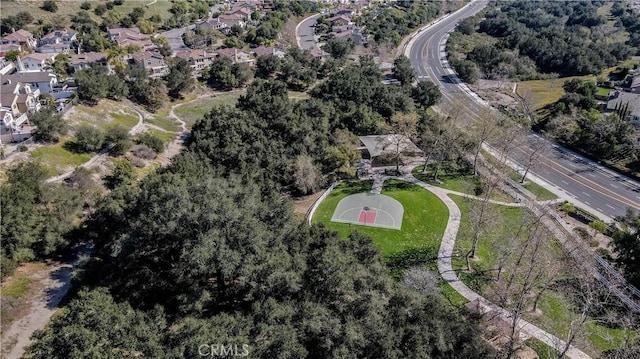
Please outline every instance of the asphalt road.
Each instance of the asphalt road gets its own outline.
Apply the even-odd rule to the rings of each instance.
[[[192,24],[186,27],[175,29],[160,33],[159,36],[164,37],[167,39],[170,46],[174,55],[177,51],[188,50],[190,49],[183,43],[182,36],[187,29],[194,29],[195,25]]]
[[[540,138],[531,133],[507,154],[511,160],[525,166],[532,151],[532,144],[542,142],[542,147],[529,172],[530,177],[561,197],[589,210],[604,219],[624,214],[628,207],[640,212],[640,183],[605,168],[551,142]],[[472,16],[478,12],[487,4],[487,0],[478,0],[417,33],[408,44],[407,50],[409,58],[419,79],[429,79],[439,86],[443,94],[442,100],[446,104],[455,101],[468,117],[479,119],[486,104],[468,89],[455,75],[447,63],[444,48],[448,35],[460,20]]]
[[[321,14],[317,14],[307,18],[298,24],[296,28],[296,36],[298,40],[298,45],[303,49],[311,49],[316,47],[316,42],[314,28],[317,18],[321,16]]]

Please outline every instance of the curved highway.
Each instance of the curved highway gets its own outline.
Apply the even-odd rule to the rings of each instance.
[[[525,164],[536,145],[542,142],[542,147],[527,177],[539,183],[560,197],[588,210],[606,220],[625,214],[628,207],[640,212],[640,183],[605,168],[549,141],[542,139],[534,134],[530,134],[513,148],[508,155],[513,162]],[[455,101],[468,119],[480,120],[482,111],[486,111],[487,104],[458,79],[446,60],[445,46],[448,35],[456,26],[459,21],[474,15],[487,5],[488,0],[476,0],[454,13],[448,15],[416,32],[407,44],[405,54],[410,60],[419,80],[429,79],[439,86],[443,94],[442,100],[446,104]]]

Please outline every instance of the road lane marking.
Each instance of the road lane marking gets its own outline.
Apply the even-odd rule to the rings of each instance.
[[[559,174],[571,179],[581,185],[589,188],[593,191],[601,194],[611,199],[633,208],[640,209],[640,204],[634,202],[625,196],[612,191],[579,174],[572,171],[566,167],[558,163],[548,161],[542,157],[537,160],[547,165],[547,167],[551,168]],[[525,154],[529,154],[525,150],[517,146],[512,148],[515,151],[519,151]],[[597,188],[603,189],[601,191]]]
[[[614,184],[610,183],[610,187],[611,186],[615,188],[620,188]]]
[[[606,206],[612,209],[616,209],[614,207],[608,204],[606,204]]]
[[[581,192],[588,197],[591,197],[591,195],[583,191]]]
[[[567,181],[563,180],[560,181],[566,185],[570,185],[569,184]]]

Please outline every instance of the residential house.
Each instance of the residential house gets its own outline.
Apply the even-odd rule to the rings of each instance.
[[[56,53],[32,53],[17,59],[17,67],[19,72],[46,71],[51,71],[53,62],[55,61]]]
[[[236,13],[232,13],[234,14],[224,14],[217,17],[218,21],[223,23],[227,25],[227,27],[231,27],[235,25],[238,25],[243,28],[246,26],[246,19],[247,19],[244,15]]]
[[[627,108],[628,118],[635,126],[640,126],[640,94],[638,93],[624,92],[616,90],[612,91],[608,99],[606,108],[607,112],[613,112],[621,109],[625,107]]]
[[[38,47],[35,51],[42,53],[67,53],[71,50],[73,41],[76,40],[76,33],[72,31],[66,30],[56,30],[42,37],[38,42]]]
[[[15,74],[3,76],[3,81],[7,80],[13,83],[21,83],[27,85],[34,90],[39,90],[40,93],[50,93],[54,92],[54,87],[56,87],[58,83],[57,81],[57,77],[54,73],[46,72],[21,72]]]
[[[345,41],[349,39],[353,39],[356,43],[360,43],[363,42],[364,37],[363,36],[357,29],[352,29],[344,31],[343,31],[336,33],[332,32],[328,34],[336,39]]]
[[[354,9],[346,8],[342,8],[334,12],[332,12],[332,16],[344,16],[348,18],[350,18],[355,15],[356,15],[356,10]]]
[[[224,49],[220,49],[216,50],[217,55],[231,58],[234,63],[246,63],[250,65],[254,65],[256,60],[251,53],[234,48],[228,48]]]
[[[284,58],[286,54],[286,52],[272,47],[259,46],[259,47],[252,49],[253,53],[256,57],[264,55],[274,55],[280,58]]]
[[[192,69],[194,75],[199,75],[204,68],[208,67],[211,63],[217,56],[216,52],[209,52],[203,49],[197,49],[193,50],[190,50],[178,52],[175,57],[184,58],[189,64]]]
[[[144,69],[149,73],[150,77],[160,77],[168,74],[169,70],[167,65],[162,55],[156,52],[144,51],[140,51],[132,54],[133,65],[137,66]]]
[[[210,17],[205,20],[198,21],[195,25],[197,29],[210,29],[221,30],[221,31],[228,27],[228,25],[224,22],[220,21],[220,19],[216,17],[217,18],[215,18]]]
[[[89,68],[90,67],[96,65],[106,66],[109,72],[111,72],[107,54],[99,52],[89,52],[85,53],[77,54],[71,56],[68,61],[68,64],[70,72],[73,73],[80,70]]]
[[[37,41],[30,32],[22,29],[20,29],[9,34],[2,38],[0,41],[1,44],[16,44],[21,46],[26,49],[32,49],[36,47]]]
[[[230,11],[230,12],[234,12],[245,8],[245,12],[249,11],[248,12],[249,16],[254,11],[258,10],[258,5],[261,1],[255,2],[257,1],[240,1],[235,3],[234,3]]]
[[[125,48],[130,45],[135,45],[139,46],[142,51],[152,51],[157,49],[157,47],[150,39],[150,35],[142,34],[138,28],[114,28],[112,29],[108,29],[108,40],[115,42],[119,46]]]
[[[339,16],[334,16],[327,19],[326,20],[332,27],[334,26],[347,25],[352,25],[351,19],[348,17],[344,15],[337,15]]]
[[[323,61],[330,56],[330,54],[322,50],[315,47],[309,51],[312,57],[320,59],[322,61]]]
[[[13,51],[22,52],[22,48],[21,45],[17,44],[0,44],[0,57],[4,58],[5,54],[10,51]]]
[[[17,126],[20,126],[23,122],[27,120],[27,113],[30,111],[39,111],[41,107],[38,97],[40,95],[40,91],[36,89],[32,89],[28,84],[21,83],[3,76],[0,80],[1,81],[0,92],[0,106],[2,110],[10,112]]]
[[[249,8],[245,7],[240,7],[240,8],[226,12],[225,14],[231,15],[235,14],[239,15],[244,19],[250,19],[251,14],[252,12]]]

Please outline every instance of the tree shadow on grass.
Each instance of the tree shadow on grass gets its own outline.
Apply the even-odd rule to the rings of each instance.
[[[350,180],[342,183],[336,187],[335,191],[348,195],[366,192],[370,191],[374,181],[368,180],[361,181],[359,180]]]
[[[397,180],[389,180],[384,183],[383,187],[383,191],[387,192],[392,191],[417,191],[422,190],[422,188],[414,184],[408,182]]]

